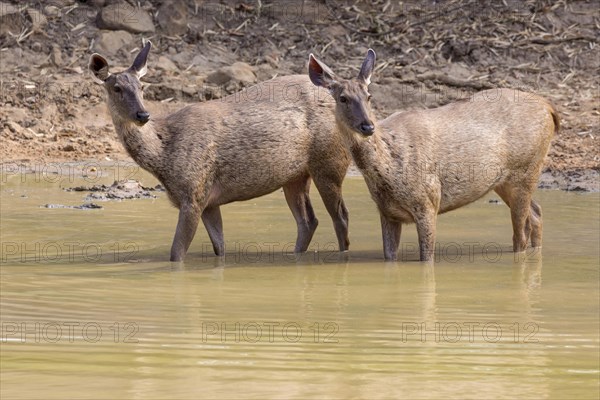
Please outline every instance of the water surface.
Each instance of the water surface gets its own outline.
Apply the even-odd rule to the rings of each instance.
[[[206,232],[200,228],[184,264],[169,263],[168,255],[177,215],[162,192],[157,199],[102,203],[102,210],[46,209],[38,206],[48,203],[80,205],[86,193],[62,191],[61,187],[90,183],[88,179],[35,179],[35,175],[4,176],[0,196],[2,208],[2,266],[0,270],[1,352],[0,398],[325,398],[599,398],[599,195],[544,191],[536,193],[544,211],[544,250],[515,256],[511,251],[511,223],[507,206],[488,202],[493,194],[469,206],[438,218],[437,262],[432,266],[418,262],[415,226],[403,228],[401,261],[383,262],[378,215],[361,178],[347,178],[343,192],[351,215],[351,252],[339,255],[332,226],[315,189],[312,198],[320,223],[309,252],[298,258],[289,252],[295,239],[295,225],[281,192],[222,208],[228,254],[223,260],[213,256]],[[146,174],[137,174],[147,186],[157,183]],[[111,183],[115,175],[110,171],[97,182]]]

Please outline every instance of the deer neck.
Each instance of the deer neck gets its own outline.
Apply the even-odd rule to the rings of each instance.
[[[370,137],[364,138],[353,132],[346,132],[347,144],[351,154],[357,166],[365,177],[371,177],[379,179],[387,172],[392,164],[392,158],[388,144],[382,138],[380,129],[376,129],[376,132]]]
[[[113,122],[115,126],[118,136],[129,154],[139,166],[155,174],[161,168],[163,149],[163,143],[155,132],[157,122],[150,121],[141,127],[131,122],[113,118]]]

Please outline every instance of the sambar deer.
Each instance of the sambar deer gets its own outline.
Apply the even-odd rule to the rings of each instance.
[[[369,49],[357,78],[350,80],[341,79],[311,54],[309,58],[309,76],[314,84],[328,89],[336,102],[336,119],[340,133],[357,166],[362,172],[370,192],[379,209],[382,229],[384,256],[388,261],[397,259],[402,223],[416,222],[421,261],[431,260],[434,251],[437,215],[466,205],[494,190],[510,208],[513,230],[513,252],[525,251],[529,238],[534,248],[542,245],[542,209],[532,198],[551,140],[559,128],[559,119],[555,108],[546,100],[533,94],[507,89],[490,90],[477,93],[470,98],[433,109],[398,112],[376,123],[369,104],[371,96],[368,90],[376,59],[375,52]]]
[[[229,96],[222,99],[189,105],[172,114],[151,118],[143,103],[141,78],[147,71],[147,59],[152,44],[148,40],[129,68],[120,73],[110,73],[107,60],[97,53],[91,56],[89,66],[92,76],[106,89],[108,106],[117,134],[130,156],[142,167],[154,175],[164,186],[171,201],[180,211],[170,257],[171,261],[180,261],[185,257],[201,217],[216,255],[223,255],[225,251],[220,206],[227,203],[255,198],[272,192],[282,187],[288,204],[297,223],[296,253],[306,251],[318,224],[309,197],[310,182],[312,178],[334,223],[340,251],[348,250],[348,213],[341,194],[341,186],[350,162],[350,156],[335,130],[334,103],[327,95],[319,96],[306,74],[276,78],[248,89],[247,96]]]

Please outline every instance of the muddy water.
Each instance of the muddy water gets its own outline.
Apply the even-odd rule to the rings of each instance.
[[[287,252],[293,244],[296,228],[281,193],[223,208],[228,253],[224,260],[213,257],[206,233],[200,229],[184,265],[167,262],[176,216],[163,193],[156,199],[101,203],[103,210],[43,209],[42,204],[81,205],[86,192],[65,192],[59,187],[112,182],[112,171],[100,179],[11,174],[4,174],[0,196],[2,208],[1,330],[1,398],[433,398],[599,398],[599,195],[544,191],[536,195],[544,209],[544,251],[515,256],[510,252],[511,232],[507,207],[489,202],[493,195],[439,219],[437,261],[433,266],[417,262],[415,226],[405,227],[402,239],[403,261],[383,263],[377,214],[360,177],[347,179],[345,195],[351,214],[351,252],[337,255],[333,228],[316,193],[312,196],[320,223],[309,253],[297,258]],[[147,186],[157,183],[146,175],[138,175]]]

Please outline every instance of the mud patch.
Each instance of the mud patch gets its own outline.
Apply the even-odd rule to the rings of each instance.
[[[73,206],[58,204],[47,204],[40,206],[41,208],[58,209],[73,209],[86,210],[103,209],[103,206],[93,203],[84,203],[84,204],[77,206]]]
[[[567,191],[584,192],[600,192],[600,173],[598,170],[590,169],[577,169],[575,170],[565,170],[567,171],[556,170],[546,171],[542,173],[538,186],[538,188],[547,189],[558,189]]]
[[[157,192],[164,192],[165,190],[161,185],[157,185],[154,187],[144,187],[139,181],[133,180],[125,180],[123,181],[116,181],[110,186],[105,185],[81,186],[63,189],[66,191],[73,192],[91,192],[86,196],[85,201],[90,201],[94,200],[99,201],[139,199],[153,199],[157,197],[154,193]]]

